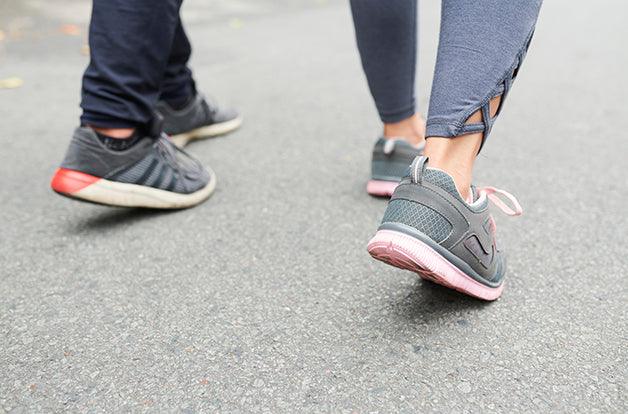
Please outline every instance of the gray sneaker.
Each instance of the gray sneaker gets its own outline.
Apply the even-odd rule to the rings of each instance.
[[[235,130],[241,126],[243,120],[236,110],[230,108],[220,107],[215,103],[205,98],[201,94],[197,94],[186,107],[176,110],[170,107],[166,102],[162,101],[158,102],[156,108],[159,113],[163,116],[164,122],[164,132],[169,135],[174,143],[179,147],[183,147],[189,142],[193,140],[221,135],[228,133]]]
[[[53,177],[51,184],[52,189],[61,195],[90,202],[114,206],[172,209],[191,207],[207,199],[215,189],[216,181],[215,174],[186,153],[176,147],[164,134],[156,137],[145,137],[128,149],[121,151],[113,151],[104,146],[91,128],[81,127],[76,129],[65,158]]]
[[[424,144],[419,147],[414,147],[406,141],[402,139],[391,139],[379,138],[376,142],[373,149],[372,158],[371,178],[367,184],[367,192],[372,195],[377,196],[391,196],[408,167],[415,157],[422,154]]]
[[[508,215],[520,215],[522,211],[520,205],[512,195],[491,187],[471,189],[473,200],[465,201],[458,192],[451,176],[441,170],[427,167],[427,158],[422,156],[414,160],[407,175],[394,192],[377,232],[368,245],[367,250],[374,258],[399,268],[414,271],[424,278],[484,300],[494,300],[501,296],[506,265],[503,252],[497,248],[495,240],[495,223],[488,211],[488,200],[492,201]],[[507,197],[513,205],[514,210],[507,206],[496,194]]]

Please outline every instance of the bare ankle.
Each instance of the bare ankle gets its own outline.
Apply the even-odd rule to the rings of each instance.
[[[112,138],[123,139],[128,138],[134,134],[136,128],[103,128],[95,127],[90,125],[90,128],[99,133],[107,136]]]
[[[410,117],[398,122],[392,123],[384,123],[384,133],[383,131],[384,138],[403,138],[411,144],[414,145],[419,145],[423,143],[425,139],[425,122],[419,114],[415,114]]]
[[[429,159],[429,166],[440,169],[452,176],[459,192],[464,199],[468,199],[472,180],[472,173],[474,162],[479,151],[482,143],[484,132],[478,132],[449,138],[443,137],[428,137],[424,153]],[[495,116],[501,102],[501,96],[497,96],[490,101],[490,117]],[[482,112],[478,110],[467,119],[466,123],[469,124],[482,122]]]
[[[429,159],[428,166],[440,169],[446,172],[453,178],[457,188],[463,198],[467,199],[469,195],[469,191],[472,180],[472,172],[474,163],[482,138],[482,133],[476,133],[456,137],[454,138],[430,137],[427,141],[424,153]]]

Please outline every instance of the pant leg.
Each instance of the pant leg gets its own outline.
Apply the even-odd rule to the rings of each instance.
[[[83,76],[81,123],[104,127],[133,127],[149,123],[153,116],[153,108],[158,98],[179,18],[179,11],[182,0],[94,0],[89,34],[90,54],[90,63]]]
[[[536,22],[541,4],[541,0],[506,1],[500,0],[443,0],[442,4],[440,37],[427,123],[427,136],[452,137],[469,133],[484,131],[484,141],[488,135],[494,121],[489,114],[489,100],[502,94],[502,105],[526,53]],[[467,119],[478,110],[481,110],[484,118],[481,124],[466,124]]]
[[[417,0],[350,0],[358,47],[364,71],[381,120],[387,123],[397,122],[409,117],[415,113],[415,98],[414,94],[417,44]]]
[[[179,18],[175,31],[174,37],[161,88],[160,100],[171,101],[180,101],[195,96],[196,89],[191,70],[188,65],[189,60],[192,52],[191,44],[186,34],[180,18]]]

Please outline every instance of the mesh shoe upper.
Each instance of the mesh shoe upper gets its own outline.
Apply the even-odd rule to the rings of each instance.
[[[112,151],[103,146],[91,128],[77,128],[74,135],[61,167],[82,172],[109,180],[124,183],[141,185],[184,194],[192,193],[206,186],[211,178],[206,169],[195,159],[175,146],[164,135],[154,138],[146,137],[129,149],[124,151]]]
[[[204,97],[200,94],[197,94],[186,107],[179,110],[172,109],[165,101],[159,101],[156,107],[158,112],[163,116],[164,120],[163,128],[165,133],[169,135],[175,135],[184,133],[202,127],[229,121],[238,117],[238,113],[234,109],[226,107],[220,107],[214,102]]]
[[[412,201],[398,198],[398,199],[391,200],[382,219],[382,223],[404,223],[420,231],[438,243],[440,243],[448,237],[452,229],[452,224],[435,210],[422,204]]]
[[[417,148],[411,145],[406,141],[402,139],[389,139],[379,138],[374,145],[372,156],[372,180],[393,181],[398,182],[404,175],[407,168],[416,156],[421,155],[423,147]]]

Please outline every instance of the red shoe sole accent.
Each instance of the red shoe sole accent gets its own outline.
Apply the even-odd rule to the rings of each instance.
[[[63,168],[58,168],[53,177],[51,183],[51,188],[56,192],[68,194],[72,194],[100,180],[102,178],[97,177],[77,171]]]

